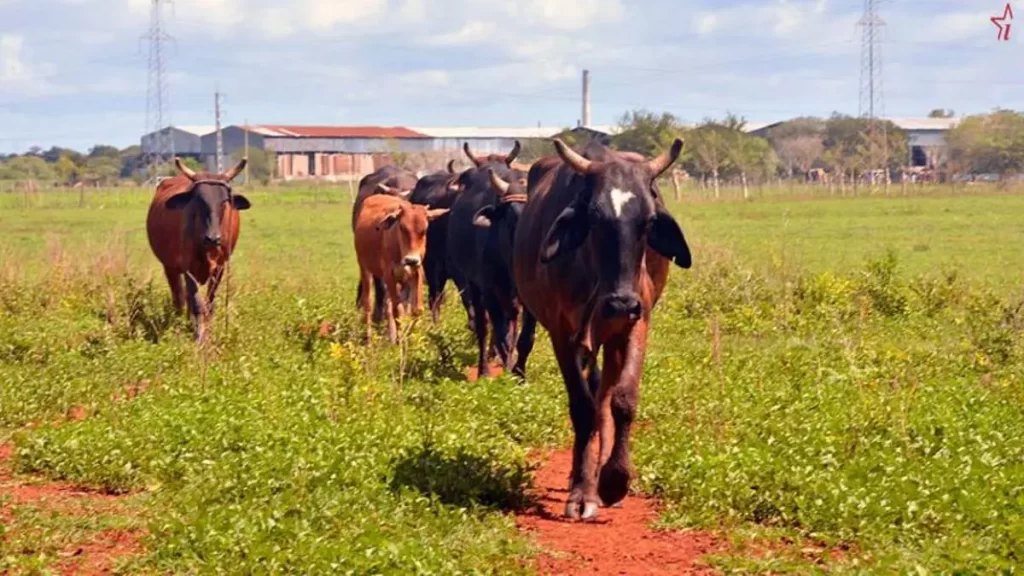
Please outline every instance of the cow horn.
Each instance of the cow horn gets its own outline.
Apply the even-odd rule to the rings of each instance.
[[[513,148],[507,156],[505,161],[507,165],[511,166],[514,161],[519,155],[521,151],[521,144],[519,140],[515,140]]]
[[[491,184],[494,188],[500,192],[499,196],[503,196],[508,193],[511,186],[510,184],[498,176],[492,169],[488,169],[488,172]]]
[[[196,180],[197,176],[196,172],[187,167],[181,160],[179,157],[175,157],[175,164],[179,171],[185,176],[191,180]]]
[[[226,180],[229,182],[238,176],[246,166],[248,161],[246,157],[243,157],[234,167],[225,174]]]
[[[450,159],[446,166],[448,174],[456,174],[454,169],[455,159]]]
[[[678,158],[682,150],[683,144],[683,140],[677,137],[670,148],[657,157],[646,162],[647,168],[657,177],[671,166]]]
[[[480,167],[482,163],[471,153],[470,148],[468,142],[464,142],[463,150],[466,155],[475,166]]]
[[[377,184],[377,190],[386,194],[392,194],[393,192],[393,188],[389,187],[384,183],[382,182]]]
[[[592,168],[593,162],[585,158],[570,148],[562,141],[557,137],[552,139],[557,152],[564,162],[568,164],[577,172],[581,174],[587,174]]]

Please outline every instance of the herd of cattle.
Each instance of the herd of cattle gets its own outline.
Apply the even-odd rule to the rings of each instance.
[[[477,341],[479,376],[488,376],[491,350],[518,376],[523,379],[538,322],[547,330],[565,383],[575,438],[567,517],[596,518],[599,505],[614,506],[626,497],[631,477],[629,439],[635,414],[651,313],[666,284],[670,263],[689,269],[692,258],[681,228],[665,207],[656,181],[677,159],[684,143],[677,139],[670,149],[653,159],[591,143],[578,152],[554,138],[555,153],[526,167],[515,163],[520,150],[518,141],[510,154],[478,156],[463,146],[471,167],[459,173],[450,161],[445,171],[421,176],[388,166],[361,179],[353,210],[352,223],[360,278],[356,301],[364,312],[369,338],[373,323],[386,318],[391,341],[398,339],[397,322],[405,313],[421,314],[424,278],[432,315],[436,322],[448,279],[456,285]],[[224,174],[195,173],[176,161],[180,175],[160,182],[149,210],[147,229],[151,248],[164,267],[176,309],[181,313],[186,301],[200,342],[213,315],[214,297],[239,235],[239,212],[251,206],[245,197],[233,192],[230,182],[244,169],[245,160]],[[199,287],[209,283],[206,300],[199,295]],[[598,367],[597,352],[603,351],[603,362]]]

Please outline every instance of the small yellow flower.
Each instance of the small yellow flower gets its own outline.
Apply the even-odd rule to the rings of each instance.
[[[337,360],[342,358],[344,354],[344,350],[340,343],[332,342],[330,345],[330,353],[331,357]]]

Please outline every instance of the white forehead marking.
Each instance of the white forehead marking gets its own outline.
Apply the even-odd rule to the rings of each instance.
[[[622,207],[628,202],[635,197],[634,193],[627,191],[623,191],[617,188],[613,188],[610,193],[610,197],[612,202],[616,218],[621,218]]]

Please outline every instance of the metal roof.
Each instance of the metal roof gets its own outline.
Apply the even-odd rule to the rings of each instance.
[[[374,139],[429,138],[425,134],[403,127],[355,126],[306,126],[284,125],[249,125],[248,130],[269,137],[325,138],[361,138]]]
[[[216,132],[216,126],[190,125],[175,125],[169,127],[171,128],[198,136],[203,136]]]

